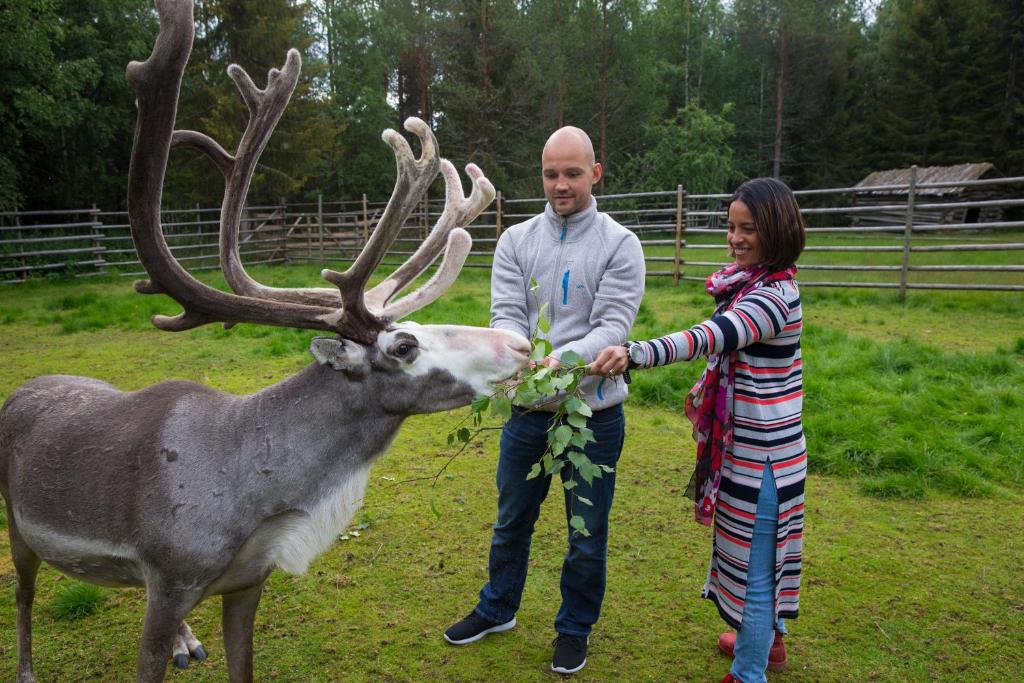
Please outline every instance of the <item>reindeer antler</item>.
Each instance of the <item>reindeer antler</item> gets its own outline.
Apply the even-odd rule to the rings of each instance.
[[[429,304],[446,291],[457,276],[469,253],[472,241],[468,233],[460,227],[471,223],[495,197],[495,188],[474,163],[465,168],[473,184],[470,196],[464,197],[457,170],[447,159],[441,159],[441,170],[446,186],[445,208],[430,234],[413,255],[386,279],[365,294],[365,300],[368,308],[389,319],[398,319]],[[441,267],[428,283],[396,302],[388,304],[394,296],[415,279],[435,260],[442,249],[446,252]]]
[[[456,227],[470,223],[494,198],[494,189],[476,166],[466,167],[474,186],[469,198],[463,196],[457,172],[449,162],[438,159],[436,138],[424,122],[410,117],[404,127],[420,139],[421,155],[417,159],[403,137],[389,128],[382,134],[396,156],[397,176],[392,196],[369,242],[345,273],[325,269],[322,275],[338,288],[272,288],[259,284],[247,274],[239,256],[238,233],[246,194],[256,165],[297,84],[301,63],[298,51],[289,50],[284,67],[270,70],[266,89],[259,89],[241,67],[232,64],[228,70],[249,109],[249,121],[234,157],[204,133],[173,129],[182,77],[194,36],[191,1],[156,0],[161,29],[149,60],[128,64],[128,79],[136,93],[139,111],[129,177],[128,206],[133,238],[142,263],[152,279],[135,283],[139,293],[167,293],[184,307],[183,313],[174,317],[154,316],[153,323],[164,330],[182,330],[213,322],[245,322],[333,331],[362,343],[370,343],[388,323],[432,302],[451,285],[465,261],[471,242],[468,233]],[[175,260],[164,240],[159,215],[160,201],[170,147],[189,146],[204,152],[226,176],[220,223],[221,266],[234,294],[220,292],[197,281]],[[412,257],[380,285],[363,295],[367,282],[398,235],[400,229],[437,174],[440,166],[447,186],[445,210],[429,236]],[[390,299],[426,269],[444,249],[445,257],[436,275],[419,289],[389,306]]]

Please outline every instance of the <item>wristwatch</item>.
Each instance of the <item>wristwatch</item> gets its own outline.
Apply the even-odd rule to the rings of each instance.
[[[627,349],[628,369],[634,369],[644,364],[646,360],[646,354],[641,344],[631,341],[627,341],[623,346]]]

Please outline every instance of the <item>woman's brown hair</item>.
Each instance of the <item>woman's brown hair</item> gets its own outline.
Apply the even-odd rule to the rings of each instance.
[[[763,253],[763,263],[770,271],[779,271],[793,266],[805,247],[805,232],[804,223],[794,194],[786,184],[774,178],[755,178],[745,182],[737,188],[730,202],[740,201],[750,210]]]

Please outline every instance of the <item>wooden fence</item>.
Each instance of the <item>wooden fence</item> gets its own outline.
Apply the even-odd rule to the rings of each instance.
[[[896,288],[901,298],[911,289],[1024,291],[1024,177],[916,185],[914,173],[908,185],[796,191],[807,226],[807,247],[799,262],[802,286]],[[142,273],[131,242],[126,213],[89,210],[0,214],[0,280],[10,283],[53,272],[83,276],[112,272],[134,275]],[[598,196],[599,208],[636,233],[644,246],[649,275],[671,277],[673,281],[700,280],[725,263],[724,240],[728,194],[690,195],[680,185],[675,190]],[[306,262],[327,263],[352,260],[364,245],[386,203],[362,200],[339,202],[291,203],[247,208],[241,225],[240,250],[247,265]],[[190,270],[216,268],[219,209],[198,208],[163,212],[164,233],[171,251]],[[495,244],[502,231],[544,209],[542,198],[506,199],[502,195],[468,228],[475,242],[467,267],[489,267]],[[443,209],[443,198],[423,200],[406,223],[384,262],[393,266],[415,251]],[[960,201],[958,195],[971,186],[985,186],[996,199]],[[878,220],[895,212],[904,217],[900,222]],[[939,214],[957,222],[935,222]],[[860,201],[870,192],[871,203]]]

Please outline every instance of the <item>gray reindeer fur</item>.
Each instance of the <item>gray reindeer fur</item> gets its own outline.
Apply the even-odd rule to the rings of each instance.
[[[0,411],[0,489],[6,502],[13,557],[18,574],[19,648],[30,657],[28,622],[35,574],[42,559],[77,579],[109,586],[146,586],[148,606],[137,680],[162,681],[174,634],[189,610],[206,596],[223,594],[225,639],[231,681],[251,680],[252,619],[263,583],[275,566],[297,574],[337,536],[360,505],[371,461],[385,451],[407,415],[450,409],[468,403],[486,382],[505,378],[524,363],[529,346],[523,339],[501,332],[503,349],[494,344],[495,331],[451,326],[396,326],[368,347],[339,339],[315,338],[311,349],[318,362],[279,383],[247,396],[232,396],[191,382],[173,381],[126,393],[96,379],[59,375],[34,378],[11,394]],[[478,350],[460,349],[462,379],[441,367],[453,344],[468,344]],[[30,664],[22,659],[18,681],[33,681]],[[388,350],[403,342],[414,347],[401,359]],[[430,364],[425,370],[410,372],[419,363]]]

